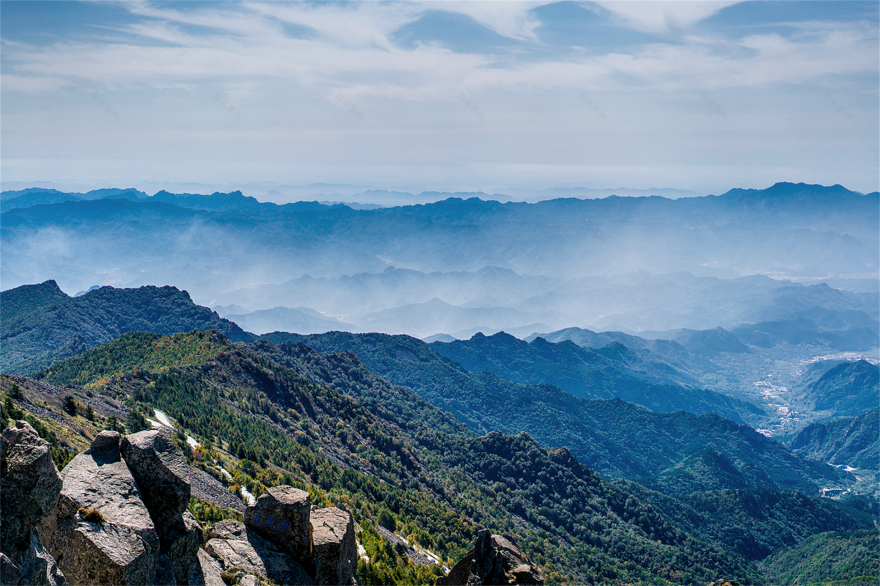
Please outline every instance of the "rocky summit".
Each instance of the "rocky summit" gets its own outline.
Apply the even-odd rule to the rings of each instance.
[[[355,584],[357,556],[352,515],[338,508],[313,508],[308,493],[288,486],[272,487],[244,511],[245,523],[227,518],[204,529],[186,509],[191,490],[185,458],[167,429],[151,429],[124,437],[114,431],[102,431],[93,441],[89,449],[73,458],[59,475],[47,444],[26,421],[18,421],[1,435],[3,540],[0,567],[2,584],[13,586],[31,584],[62,586],[69,584],[226,586],[232,584],[253,586],[269,583],[292,585]]]
[[[545,583],[540,569],[527,563],[523,554],[510,538],[500,535],[494,535],[487,529],[479,531],[475,546],[452,569],[447,576],[438,580],[438,584],[453,586],[524,584],[535,585]]]

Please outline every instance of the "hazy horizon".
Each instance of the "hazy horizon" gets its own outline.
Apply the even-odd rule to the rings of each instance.
[[[869,2],[628,2],[136,3],[59,1],[1,3],[2,187],[40,182],[95,187],[128,186],[187,191],[185,185],[209,185],[211,191],[251,185],[251,195],[266,197],[274,185],[291,187],[272,197],[298,199],[298,188],[320,183],[403,191],[480,191],[527,199],[527,193],[560,186],[602,190],[671,188],[700,195],[722,193],[732,188],[765,188],[779,181],[845,186],[865,194],[880,189],[878,93],[878,4]]]

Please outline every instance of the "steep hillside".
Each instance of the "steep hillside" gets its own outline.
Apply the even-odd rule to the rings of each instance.
[[[29,285],[1,292],[2,320],[0,329],[3,351],[0,361],[0,372],[21,374],[34,371],[114,339],[127,332],[144,331],[166,334],[214,329],[235,341],[251,340],[252,336],[230,321],[222,319],[209,309],[194,304],[188,294],[173,287],[145,287],[133,289],[98,288],[79,297],[68,297],[53,280],[36,285]]]
[[[334,503],[343,503],[362,524],[372,520],[405,533],[412,540],[454,558],[463,554],[479,524],[514,535],[528,554],[558,580],[658,583],[669,580],[685,583],[705,582],[717,575],[734,576],[746,583],[760,582],[760,577],[742,557],[698,540],[678,529],[625,492],[602,480],[565,450],[545,450],[525,434],[514,437],[495,434],[477,438],[449,417],[404,389],[391,387],[368,372],[350,355],[322,357],[300,346],[287,352],[261,341],[251,349],[233,345],[211,333],[163,337],[133,333],[66,361],[39,376],[56,384],[89,380],[90,387],[75,392],[87,402],[88,394],[126,402],[135,413],[158,408],[177,421],[183,431],[212,442],[243,459],[241,483],[257,494],[276,481],[301,486]],[[351,397],[312,382],[266,357],[283,351],[303,371],[321,372],[348,389]],[[155,368],[155,348],[164,348],[164,356],[194,357],[193,348],[210,342],[216,345],[200,365]],[[31,386],[42,384],[18,378],[26,388],[25,406],[38,407],[30,399]],[[60,416],[53,402],[43,400],[39,408]],[[129,357],[123,374],[113,358]],[[125,425],[135,421],[129,410]]]
[[[817,411],[828,411],[837,416],[855,416],[880,404],[880,367],[863,360],[853,362],[845,362],[830,369],[817,380],[808,384],[803,390],[804,399],[812,404]]]
[[[808,584],[875,584],[879,581],[876,569],[880,564],[880,531],[875,529],[859,531],[851,534],[832,532],[815,535],[768,558],[762,565],[770,582],[782,586]]]
[[[711,447],[740,465],[753,467],[761,471],[770,487],[796,489],[815,495],[823,485],[848,485],[853,477],[826,465],[806,460],[792,453],[781,444],[750,429],[716,415],[696,415],[684,412],[656,413],[618,399],[606,400],[582,400],[549,385],[518,385],[489,372],[470,373],[457,364],[438,355],[421,341],[405,336],[333,332],[328,334],[304,336],[282,333],[270,334],[262,338],[279,343],[287,341],[303,343],[322,353],[352,351],[371,370],[393,384],[407,387],[431,403],[451,413],[477,433],[496,431],[512,434],[526,431],[543,446],[567,446],[579,460],[602,474],[626,478],[641,478],[656,475],[703,448]]]
[[[649,503],[675,526],[752,560],[760,560],[781,549],[794,545],[811,536],[824,531],[837,531],[848,533],[873,526],[873,517],[832,500],[788,491],[773,491],[765,488],[725,489],[698,492],[672,497],[653,491],[631,481],[617,481],[617,485],[631,493],[642,502]]]
[[[843,465],[861,469],[876,470],[880,467],[880,407],[875,407],[854,418],[840,418],[822,423],[813,423],[802,430],[788,445],[792,450],[806,457],[838,465]]]

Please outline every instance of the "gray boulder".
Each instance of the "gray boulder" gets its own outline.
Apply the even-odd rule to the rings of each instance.
[[[543,578],[539,568],[528,564],[525,557],[511,538],[499,535],[492,535],[489,530],[484,529],[479,532],[474,549],[470,550],[451,570],[446,576],[439,579],[437,585],[458,586],[523,584],[532,585],[543,584]]]
[[[357,551],[352,517],[348,512],[335,507],[315,509],[311,512],[312,540],[312,558],[316,571],[315,583],[323,585],[345,585],[354,583],[357,564]]]
[[[14,561],[0,552],[0,584],[7,586],[23,585],[44,586],[65,586],[67,582],[58,567],[54,559],[48,552],[43,545],[36,529],[31,531],[30,545],[27,551],[17,554]]]
[[[172,570],[178,582],[181,583],[185,581],[190,569],[196,562],[203,534],[201,526],[192,514],[187,511],[170,527],[165,530],[160,538],[161,550],[170,560]]]
[[[42,519],[53,512],[58,502],[61,489],[61,479],[52,458],[50,447],[26,421],[18,421],[0,434],[0,507],[2,511],[2,523],[0,527],[0,550],[12,559],[19,553],[30,549],[32,531]]]
[[[258,498],[256,502],[245,510],[244,523],[263,537],[294,556],[308,557],[310,552],[310,498],[307,492],[288,486],[279,486],[270,488]]]
[[[122,440],[121,453],[139,487],[143,501],[149,511],[155,525],[160,530],[175,523],[187,508],[191,491],[188,468],[183,453],[173,442],[174,432],[169,428],[164,427],[128,435]]]
[[[46,550],[35,527],[54,511],[59,499],[62,482],[51,456],[50,447],[26,421],[18,421],[0,434],[0,510],[2,514],[0,527],[0,584],[10,584],[61,585],[66,583],[53,558]]]
[[[65,586],[67,582],[55,560],[45,548],[36,529],[31,532],[31,545],[27,554],[24,558],[21,566],[23,579],[21,584],[29,584],[35,586]]]
[[[133,531],[126,527],[105,523],[101,524],[81,521],[65,531],[64,549],[56,553],[55,556],[68,579],[75,584],[140,585],[154,584],[157,564],[156,553]]]
[[[188,586],[227,586],[221,575],[223,570],[219,562],[213,558],[204,549],[199,549],[196,561],[190,569],[187,578]]]
[[[70,583],[109,584],[152,584],[155,579],[159,542],[150,514],[141,499],[138,486],[120,454],[118,433],[104,431],[88,451],[77,455],[61,472],[62,483],[61,494],[56,510],[40,524],[40,532],[47,547]]]
[[[244,574],[252,574],[266,578],[280,584],[291,585],[310,585],[315,583],[294,558],[278,548],[241,522],[232,520],[223,520],[206,529],[207,541],[205,545],[205,551],[220,562],[224,570],[238,569]]]

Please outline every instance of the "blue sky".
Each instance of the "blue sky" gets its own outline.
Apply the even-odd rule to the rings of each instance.
[[[100,186],[191,182],[217,185],[268,182],[300,186],[318,182],[444,190],[485,190],[561,187],[670,187],[717,194],[733,187],[765,187],[780,180],[842,185],[863,192],[878,190],[878,125],[878,2],[312,2],[4,2],[0,3],[2,50],[0,69],[2,183],[42,181]]]

